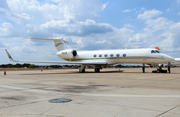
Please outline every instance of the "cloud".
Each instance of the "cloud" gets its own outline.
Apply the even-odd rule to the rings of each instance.
[[[83,22],[84,21],[67,20],[57,20],[59,21],[51,20],[50,22],[46,22],[46,23],[41,25],[40,28],[48,31],[48,32],[60,34],[68,36],[69,35],[80,36],[84,36],[94,34],[104,34],[112,31],[113,30],[111,25],[103,23],[97,23],[93,20],[87,19],[87,20]]]
[[[134,28],[134,26],[130,24],[125,24],[124,27],[127,28]]]
[[[127,12],[136,11],[136,9],[127,9],[125,10],[121,11],[123,12]]]
[[[127,10],[123,10],[122,12],[130,12],[132,10],[129,9],[125,9]]]
[[[3,38],[8,38],[12,37],[10,38],[15,37],[13,38],[19,37],[23,37],[23,34],[25,36],[26,35],[23,31],[17,30],[15,30],[17,29],[13,27],[11,23],[5,22],[2,24],[2,29],[0,26],[0,37]]]
[[[46,41],[28,40],[29,37],[50,38],[59,38],[64,37],[65,40],[69,41],[68,48],[80,50],[94,50],[101,49],[136,48],[153,47],[158,46],[165,50],[171,47],[172,51],[180,47],[179,37],[179,22],[175,22],[171,21],[164,17],[160,17],[162,11],[157,10],[153,9],[151,10],[147,10],[143,7],[138,15],[136,13],[135,15],[145,26],[138,32],[136,28],[134,23],[126,23],[122,28],[117,28],[108,23],[102,23],[100,19],[101,19],[100,14],[106,7],[109,3],[102,3],[102,0],[86,0],[88,1],[80,0],[51,0],[40,2],[36,0],[7,0],[7,4],[6,7],[0,8],[0,13],[2,17],[9,20],[1,22],[0,33],[0,39],[2,40],[2,44],[0,41],[0,46],[3,47],[5,46],[11,48],[10,50],[17,54],[14,56],[21,59],[25,59],[44,60],[42,59],[51,60],[59,60],[55,57],[56,51],[53,42]],[[121,12],[127,12],[136,11],[136,9],[126,9]],[[30,55],[27,53],[31,53]],[[36,58],[32,57],[35,56]]]
[[[65,39],[68,39],[74,42],[68,46],[73,47],[73,44],[79,45],[81,44],[83,48],[84,46],[81,40],[80,42],[80,37],[90,36],[85,38],[90,40],[91,35],[99,35],[111,32],[113,31],[113,27],[111,25],[104,23],[99,23],[99,12],[102,12],[106,7],[108,3],[104,3],[100,0],[86,0],[88,1],[80,0],[76,1],[72,0],[53,0],[49,2],[48,1],[40,2],[36,0],[7,0],[7,2],[4,0],[3,1],[6,5],[6,7],[0,8],[0,14],[10,22],[4,22],[0,28],[0,37],[5,41],[12,40],[8,45],[13,52],[24,54],[22,55],[29,56],[25,53],[31,53],[35,52],[34,56],[43,53],[48,53],[46,57],[43,58],[50,57],[51,59],[51,54],[52,50],[46,49],[41,48],[54,48],[53,42],[50,46],[49,43],[45,41],[34,41],[36,40],[26,41],[30,37],[41,37],[47,38],[51,37],[53,38],[57,38],[65,36]],[[40,52],[37,52],[34,48],[40,49]],[[5,40],[6,37],[8,40]],[[21,41],[18,40],[21,39]],[[94,40],[93,43],[94,45]]]
[[[141,13],[141,11],[145,11],[146,10],[143,6],[140,11]]]
[[[169,26],[173,24],[173,22],[169,21],[165,18],[164,17],[160,17],[156,19],[149,19],[145,21],[145,25],[146,23],[147,25],[145,29],[146,30],[150,29],[152,31],[157,31],[163,29],[161,30],[166,30],[170,27]]]
[[[154,19],[148,18],[146,19],[144,18],[146,27],[144,28],[142,33],[138,33],[133,36],[129,41],[132,42],[132,41],[137,42],[141,41],[146,45],[150,47],[154,47],[158,46],[159,47],[165,52],[167,52],[180,51],[180,33],[179,35],[180,29],[180,22],[175,22],[171,21],[166,18],[162,17],[154,18]],[[170,55],[175,56],[171,52]],[[160,15],[160,12],[159,13]]]
[[[0,8],[2,8],[7,9],[8,7],[6,0],[1,0],[0,3]]]
[[[180,15],[180,12],[177,14]]]
[[[106,24],[99,23],[99,24],[95,21],[99,21],[99,12],[103,11],[108,3],[102,3],[101,0],[86,0],[88,1],[80,0],[76,1],[72,0],[66,1],[68,0],[52,0],[52,2],[48,3],[44,2],[43,4],[36,0],[8,0],[7,3],[4,1],[7,5],[8,9],[2,9],[3,14],[4,12],[4,17],[8,18],[8,19],[13,21],[19,25],[19,28],[22,27],[25,29],[18,29],[24,32],[23,36],[26,37],[32,37],[39,36],[37,37],[44,36],[42,37],[54,36],[58,36],[55,34],[66,35],[77,35],[81,36],[86,35],[97,33],[104,33],[112,30],[110,26],[109,28]],[[95,24],[87,24],[91,22],[89,21],[93,21],[96,22]],[[22,35],[20,34],[18,33],[18,35]]]
[[[162,12],[154,9],[152,10],[146,11],[142,14],[139,14],[137,19],[140,19],[144,20],[153,18],[158,16],[162,14]]]
[[[14,27],[10,24],[12,23],[8,23],[6,22],[1,25],[5,28],[11,28]]]
[[[22,21],[26,20],[30,20],[31,19],[29,15],[25,13],[20,14],[14,13],[13,12],[12,17],[15,19],[13,20],[17,20],[17,23],[22,22],[19,20],[24,20]]]
[[[94,19],[98,17],[98,13],[102,11],[106,8],[107,2],[106,4],[102,4],[101,0],[85,0],[87,1],[81,0],[76,1],[72,0],[52,0],[54,1],[50,3],[46,3],[42,4],[36,0],[27,0],[29,1],[23,0],[8,0],[8,3],[9,7],[13,13],[12,12],[13,16],[17,16],[17,18],[31,18],[32,21],[34,21],[38,19],[42,19],[40,21],[44,23],[50,20],[57,20],[71,19],[82,20],[86,20],[87,18]],[[22,13],[26,13],[25,15]],[[39,23],[41,22],[36,21]],[[42,18],[43,16],[43,20]]]
[[[5,44],[0,41],[0,48],[4,48],[5,46]]]

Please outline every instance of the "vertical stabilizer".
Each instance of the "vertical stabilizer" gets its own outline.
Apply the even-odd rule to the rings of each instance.
[[[54,44],[56,48],[57,52],[67,49],[64,43],[68,43],[68,42],[63,40],[63,38],[59,39],[51,39],[37,38],[29,38],[32,39],[41,40],[54,41]]]

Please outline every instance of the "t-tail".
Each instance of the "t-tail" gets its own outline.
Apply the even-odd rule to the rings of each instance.
[[[54,44],[56,48],[57,52],[67,49],[64,43],[68,43],[68,42],[63,40],[63,38],[59,39],[51,39],[37,38],[29,38],[32,39],[41,40],[54,41]]]

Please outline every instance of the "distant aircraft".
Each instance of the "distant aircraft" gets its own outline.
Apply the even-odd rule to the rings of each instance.
[[[100,72],[100,69],[102,69],[102,66],[117,64],[143,64],[143,72],[145,72],[145,64],[156,66],[159,64],[167,64],[170,62],[175,61],[175,59],[163,53],[161,53],[159,48],[153,49],[155,48],[137,49],[126,49],[108,50],[104,50],[84,51],[79,51],[72,49],[67,49],[64,43],[68,43],[69,42],[62,40],[64,39],[53,39],[35,38],[31,38],[29,39],[44,40],[49,41],[53,41],[57,51],[57,56],[62,59],[66,60],[68,62],[56,61],[49,61],[45,62],[41,61],[20,61],[14,60],[8,52],[9,51],[5,50],[10,60],[15,62],[34,63],[39,63],[58,64],[77,64],[81,65],[80,69],[79,70],[80,73],[84,73],[85,71],[85,66],[88,65],[92,65],[96,66],[94,68],[95,72]]]

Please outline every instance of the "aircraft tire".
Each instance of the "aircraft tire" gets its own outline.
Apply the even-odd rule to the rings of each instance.
[[[95,72],[100,72],[100,68],[95,68]]]
[[[85,73],[85,69],[84,70],[83,68],[82,73]]]
[[[79,73],[85,73],[85,69],[81,70],[82,69],[79,69]]]

